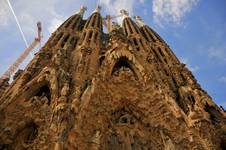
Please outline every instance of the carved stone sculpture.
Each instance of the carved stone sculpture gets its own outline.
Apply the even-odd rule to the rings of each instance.
[[[45,150],[101,150],[105,149],[110,150],[188,150],[192,149],[203,150],[213,149],[220,150],[226,149],[226,113],[216,105],[208,94],[202,89],[188,69],[178,60],[169,47],[159,35],[142,21],[140,17],[136,17],[138,25],[130,16],[127,11],[122,10],[123,19],[122,26],[114,24],[111,33],[104,33],[99,5],[94,12],[86,20],[82,19],[86,8],[82,7],[78,13],[72,16],[59,27],[24,70],[19,74],[13,83],[9,85],[8,80],[0,81],[0,150],[20,150],[24,149]]]

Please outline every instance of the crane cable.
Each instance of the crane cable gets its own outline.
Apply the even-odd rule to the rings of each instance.
[[[19,29],[23,39],[26,45],[26,49],[25,50],[15,62],[9,66],[9,67],[6,71],[2,76],[0,79],[0,84],[4,79],[9,78],[10,78],[11,74],[15,71],[27,56],[36,45],[38,43],[40,43],[41,37],[41,24],[39,21],[37,25],[38,27],[38,36],[39,34],[38,38],[35,38],[35,39],[31,45],[28,45],[28,44],[25,37],[21,27],[18,20],[17,16],[16,16],[11,4],[9,0],[6,0],[11,11],[16,21],[17,25]]]
[[[28,47],[28,43],[26,39],[22,29],[19,22],[14,10],[9,0],[6,0],[11,11],[14,17],[16,22],[21,34],[26,46],[27,47]]]

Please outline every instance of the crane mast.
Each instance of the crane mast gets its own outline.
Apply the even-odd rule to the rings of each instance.
[[[117,17],[122,17],[123,16],[121,13],[120,15],[114,16],[107,15],[104,19],[103,17],[104,22],[102,23],[107,27],[107,31],[110,32],[111,30],[111,20],[114,19],[119,18]]]
[[[19,66],[26,58],[29,54],[35,47],[39,42],[40,44],[41,38],[41,30],[42,32],[41,22],[38,22],[37,25],[38,31],[38,35],[34,40],[24,51],[14,63],[9,66],[9,67],[5,72],[0,79],[1,82],[1,80],[3,81],[5,79],[10,78],[10,77],[16,70]]]
[[[38,31],[38,35],[34,40],[24,51],[14,63],[10,65],[8,69],[4,72],[5,73],[1,76],[0,81],[3,81],[5,79],[10,78],[10,77],[16,70],[19,66],[26,58],[29,54],[41,40],[41,33],[42,31],[41,22],[38,22],[37,25]],[[104,19],[104,24],[107,28],[108,32],[112,31],[111,30],[111,20],[119,17],[122,17],[122,15],[113,16],[107,15]]]

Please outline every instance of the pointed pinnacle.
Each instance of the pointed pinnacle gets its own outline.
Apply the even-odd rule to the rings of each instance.
[[[82,5],[80,8],[80,10],[78,14],[80,14],[82,17],[87,9],[87,7]]]
[[[134,20],[135,19],[138,26],[140,27],[145,26],[145,24],[141,18],[140,16],[134,16]]]
[[[122,13],[123,19],[124,19],[129,17],[129,13],[124,9],[123,9],[121,10],[120,11],[121,15]]]
[[[97,4],[95,9],[93,13],[96,13],[94,12],[100,13],[101,7],[101,6]]]

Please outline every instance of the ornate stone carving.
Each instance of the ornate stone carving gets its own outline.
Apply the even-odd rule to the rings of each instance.
[[[99,6],[87,20],[82,19],[85,8],[83,7],[79,12],[68,19],[65,24],[59,27],[46,44],[11,85],[8,83],[9,79],[0,82],[0,149],[22,149],[61,150],[65,149],[72,150],[125,149],[139,150],[144,149],[160,150],[193,149],[225,149],[226,115],[212,100],[210,96],[202,89],[192,74],[185,65],[180,63],[158,34],[138,19],[139,26],[131,19],[125,10],[121,11],[124,18],[122,26],[114,24],[110,33],[104,33]],[[151,41],[154,34],[155,42]],[[79,40],[79,44],[73,40]]]

